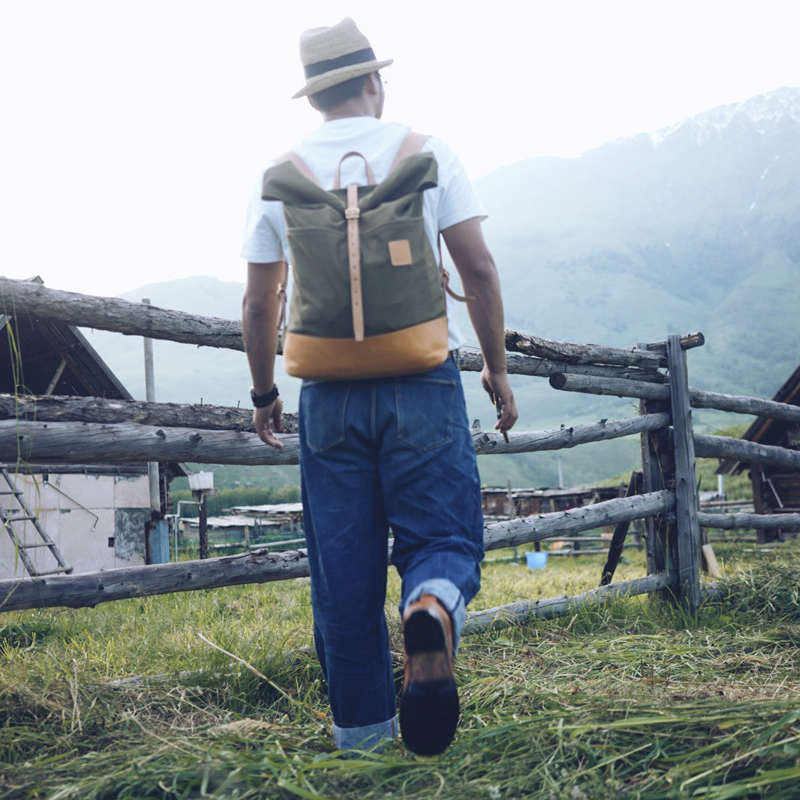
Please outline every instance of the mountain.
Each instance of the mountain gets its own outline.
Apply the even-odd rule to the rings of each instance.
[[[709,111],[660,131],[612,141],[577,158],[533,158],[499,169],[475,183],[490,215],[483,228],[502,275],[507,326],[557,340],[624,346],[663,339],[670,333],[704,332],[707,344],[689,355],[690,384],[715,391],[770,397],[799,363],[800,339],[800,88],[787,88]],[[249,379],[243,354],[155,341],[156,398],[166,401],[249,404]],[[538,429],[631,415],[631,401],[555,392],[543,380],[513,379],[521,413],[520,430]],[[226,318],[239,318],[243,284],[201,277],[149,285],[124,297],[138,301],[148,296],[155,305]],[[635,443],[626,441],[586,447],[563,454],[565,481],[576,484],[618,473],[635,463]],[[547,453],[479,460],[483,481],[502,486],[509,475],[517,486],[556,484],[557,454]],[[89,338],[135,397],[144,397],[141,340],[96,332]],[[469,413],[489,428],[493,415],[474,375],[464,374]],[[735,417],[696,411],[696,422],[702,430],[734,423]],[[287,409],[297,408],[298,382],[279,377]]]
[[[476,184],[491,216],[485,224],[487,238],[503,271],[508,325],[554,339],[624,345],[664,338],[666,334],[703,330],[709,344],[694,359],[708,389],[770,395],[798,361],[797,307],[800,289],[800,88],[783,89],[736,104],[717,108],[659,132],[614,141],[574,159],[535,158],[498,170]]]

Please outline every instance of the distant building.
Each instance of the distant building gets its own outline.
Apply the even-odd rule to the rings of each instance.
[[[624,496],[627,487],[616,487],[573,488],[569,489],[555,488],[523,488],[511,490],[511,500],[514,506],[513,516],[518,517],[536,515],[570,509]],[[506,518],[510,515],[509,504],[509,490],[501,488],[485,488],[481,490],[483,511],[485,516]]]
[[[0,580],[57,572],[76,573],[149,563],[154,559],[148,532],[151,521],[150,498],[146,464],[33,464],[21,461],[3,466],[7,472],[0,477]],[[56,395],[129,400],[133,399],[77,328],[57,321],[35,319],[23,314],[0,313],[0,392],[11,397],[26,395]],[[167,511],[169,481],[185,472],[181,464],[159,464],[162,513]]]
[[[800,513],[800,472],[787,470],[783,468],[753,464],[740,460],[728,459],[721,461],[717,472],[721,474],[736,475],[748,469],[753,491],[753,507],[756,514]],[[758,417],[742,436],[744,440],[764,445],[771,445],[800,451],[800,422],[790,422],[763,417]],[[773,401],[800,406],[800,365],[773,397]],[[759,531],[758,536],[760,541],[769,541],[783,536],[779,531]]]

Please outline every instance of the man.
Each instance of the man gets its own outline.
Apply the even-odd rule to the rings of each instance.
[[[329,690],[337,748],[365,748],[397,735],[395,696],[384,606],[388,531],[394,534],[392,561],[401,576],[406,667],[399,722],[405,746],[417,754],[440,754],[454,737],[459,710],[452,665],[468,603],[479,589],[483,542],[480,483],[454,351],[466,342],[447,309],[450,358],[429,372],[404,377],[322,382],[305,381],[301,389],[299,425],[301,471],[317,652]],[[299,45],[307,83],[294,97],[306,97],[322,115],[323,125],[293,149],[324,189],[331,190],[341,157],[354,151],[364,156],[379,183],[386,177],[409,128],[381,121],[385,89],[379,71],[393,62],[377,60],[369,43],[350,18],[337,25],[305,31]],[[425,228],[435,251],[440,232],[458,270],[485,362],[481,383],[500,409],[496,429],[506,432],[518,417],[506,372],[502,299],[497,273],[479,224],[486,215],[456,157],[442,141],[429,137],[422,148],[436,155],[439,185],[425,191]],[[253,381],[254,424],[263,442],[278,449],[282,406],[273,378],[282,288],[289,251],[281,203],[262,201],[259,181],[249,206],[242,256],[249,262],[243,306],[243,333]],[[363,159],[349,158],[342,165],[342,185],[366,182]]]

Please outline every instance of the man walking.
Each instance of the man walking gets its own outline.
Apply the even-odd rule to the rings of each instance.
[[[424,756],[443,752],[454,736],[460,710],[452,666],[468,604],[479,589],[483,534],[479,479],[456,358],[465,340],[454,322],[448,297],[448,345],[452,355],[429,372],[398,377],[304,382],[300,394],[299,426],[304,518],[310,566],[315,645],[329,691],[337,748],[365,748],[397,735],[397,714],[385,613],[387,540],[390,528],[394,537],[392,560],[402,579],[405,678],[399,717],[403,741],[409,749]],[[356,152],[364,159],[350,158],[341,163],[341,185],[366,183],[364,161],[370,166],[377,184],[385,179],[409,130],[405,125],[383,122],[384,84],[378,71],[393,62],[377,59],[367,39],[349,18],[334,26],[309,30],[301,36],[300,51],[307,83],[294,97],[305,97],[322,116],[323,125],[293,149],[323,189],[331,190],[343,155]],[[459,272],[485,363],[480,380],[500,411],[496,429],[506,432],[518,417],[506,372],[502,299],[497,272],[479,226],[486,214],[457,158],[441,140],[427,137],[422,149],[436,156],[439,184],[424,191],[424,227],[435,253],[440,233]],[[292,262],[281,203],[262,200],[260,181],[249,204],[242,256],[249,262],[243,306],[243,334],[253,382],[254,424],[265,444],[278,448],[282,406],[273,375],[286,262]]]

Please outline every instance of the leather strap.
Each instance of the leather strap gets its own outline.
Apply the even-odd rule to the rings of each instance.
[[[277,326],[278,330],[285,332],[287,321],[287,292],[289,273],[288,264],[284,260],[284,274],[282,280],[279,284],[277,289],[277,293],[279,300],[279,316]]]
[[[460,295],[451,289],[449,285],[449,280],[450,278],[449,273],[440,263],[440,267],[442,286],[445,291],[448,294],[456,300],[462,302],[470,302],[475,300],[475,296]]]
[[[358,203],[358,184],[352,184],[347,187],[347,204],[345,215],[347,222],[347,243],[350,279],[352,320],[355,341],[360,342],[364,340],[364,321],[361,276],[359,223],[360,210]]]
[[[350,151],[341,158],[336,170],[333,187],[334,191],[341,188],[341,181],[340,176],[342,163],[349,157],[360,157],[364,162],[366,171],[367,183],[369,185],[373,185],[376,183],[373,171],[369,163],[364,156],[356,151]]]
[[[420,152],[430,135],[409,131],[400,146],[391,167],[390,172],[404,159],[410,156]],[[473,301],[475,298],[471,296],[463,296],[458,294],[451,289],[449,283],[449,273],[443,266],[441,243],[441,239],[439,238],[438,245],[439,255],[438,264],[440,270],[442,287],[444,291],[456,300],[464,302]]]
[[[389,171],[393,171],[398,164],[405,158],[420,152],[429,135],[417,133],[413,131],[409,131],[402,142]]]
[[[289,161],[294,164],[297,169],[306,177],[318,186],[322,188],[320,183],[302,159],[293,151],[288,151],[274,160],[276,165]]]

